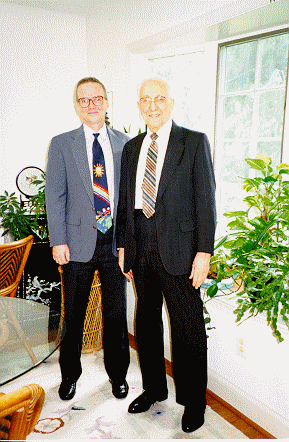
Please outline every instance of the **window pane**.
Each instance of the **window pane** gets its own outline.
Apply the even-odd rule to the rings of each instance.
[[[285,94],[285,90],[284,88],[281,90],[277,90],[261,93],[259,103],[259,123],[257,132],[258,136],[267,137],[282,137],[283,118]]]
[[[288,47],[288,34],[282,34],[273,37],[265,38],[260,41],[260,49],[262,62],[261,69],[261,76],[260,81],[262,86],[278,86],[282,85],[285,86],[287,71]]]
[[[226,56],[225,74],[224,89],[226,93],[236,91],[251,90],[254,86],[255,78],[256,48],[257,42],[255,41],[232,45],[225,48]]]
[[[242,178],[248,176],[249,171],[249,167],[245,161],[243,161],[243,155],[249,156],[249,143],[241,140],[237,140],[233,142],[224,142],[223,149],[220,153],[220,157],[216,161],[216,167],[219,172],[217,182],[217,191],[216,196],[218,212],[218,221],[217,232],[225,232],[228,219],[220,215],[220,206],[222,209],[222,213],[232,210],[232,207],[236,207],[240,210],[246,210],[246,204],[241,202],[242,188],[241,189]],[[218,233],[217,238],[220,236]]]
[[[265,152],[267,155],[271,157],[273,166],[276,166],[280,161],[280,142],[278,141],[259,141],[257,144],[257,150],[256,155],[262,154]]]
[[[249,138],[251,133],[252,121],[254,99],[250,96],[246,95],[238,96],[233,96],[225,97],[223,101],[224,108],[223,115],[223,122],[224,120],[223,129],[225,138],[238,138],[245,137]]]

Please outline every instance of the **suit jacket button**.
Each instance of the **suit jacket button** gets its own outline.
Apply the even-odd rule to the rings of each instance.
[[[96,229],[96,226],[93,226],[94,229]]]

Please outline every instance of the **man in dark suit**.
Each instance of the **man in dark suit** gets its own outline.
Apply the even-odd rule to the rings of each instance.
[[[78,81],[75,93],[76,107],[83,121],[83,125],[79,128],[57,136],[52,139],[49,151],[46,175],[46,199],[50,240],[54,260],[63,267],[63,274],[65,297],[65,320],[66,332],[61,346],[59,359],[62,377],[59,393],[60,399],[67,400],[74,398],[76,387],[76,383],[82,372],[81,361],[81,353],[84,319],[95,269],[98,269],[101,283],[104,327],[103,340],[105,367],[112,385],[112,391],[115,397],[122,398],[127,397],[128,387],[126,376],[130,361],[126,311],[125,278],[119,268],[115,242],[116,212],[118,202],[121,158],[123,147],[130,137],[106,126],[105,115],[109,105],[105,88],[101,82],[92,76]]]
[[[141,84],[138,106],[148,128],[147,132],[139,135],[125,145],[122,158],[120,193],[117,220],[117,245],[119,249],[119,264],[128,281],[134,278],[137,294],[136,335],[144,392],[131,403],[128,412],[133,413],[145,412],[154,402],[166,399],[168,394],[165,370],[162,314],[163,296],[166,302],[170,319],[174,378],[176,389],[176,401],[185,406],[182,421],[182,429],[187,432],[193,432],[203,424],[206,405],[207,367],[207,346],[200,287],[207,275],[214,246],[215,218],[215,184],[209,144],[205,134],[177,126],[171,119],[174,100],[169,97],[168,85],[163,80],[149,79]]]

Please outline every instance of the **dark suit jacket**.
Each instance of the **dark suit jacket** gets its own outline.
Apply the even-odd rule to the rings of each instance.
[[[215,207],[215,183],[209,143],[205,134],[180,127],[173,122],[172,128],[159,184],[155,210],[158,249],[164,266],[167,272],[173,275],[189,274],[195,254],[199,251],[213,254],[216,212]],[[134,218],[136,173],[141,146],[146,133],[142,133],[125,144],[122,159],[120,193],[117,218],[117,247],[125,247],[125,262],[124,271],[128,272],[132,267],[136,256],[136,244]]]
[[[86,141],[82,125],[80,128],[64,133],[53,138],[50,144],[46,174],[46,201],[50,242],[51,246],[64,244],[68,244],[70,251],[70,260],[80,262],[88,262],[93,255],[97,238],[96,220],[94,208],[94,199],[86,148]],[[113,129],[107,128],[113,156],[114,166],[114,219],[117,211],[120,174],[121,157],[124,144],[130,139],[127,135]],[[114,241],[113,253],[117,256],[117,252]]]

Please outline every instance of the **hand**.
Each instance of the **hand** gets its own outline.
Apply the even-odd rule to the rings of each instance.
[[[57,245],[52,247],[52,251],[53,259],[60,265],[67,264],[70,260],[70,252],[67,244],[63,244],[65,245]]]
[[[192,267],[191,275],[190,275],[189,279],[192,279],[192,284],[197,290],[205,280],[208,274],[210,266],[210,260],[211,254],[209,253],[201,252],[197,252]]]
[[[131,269],[128,273],[125,273],[124,270],[124,248],[120,248],[118,252],[119,253],[118,258],[118,263],[122,272],[129,282],[133,280],[133,274]]]

